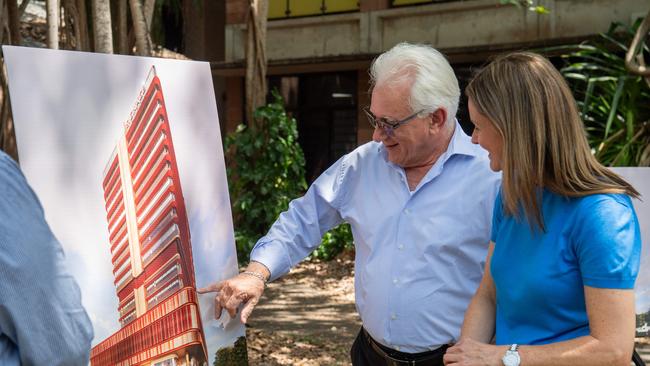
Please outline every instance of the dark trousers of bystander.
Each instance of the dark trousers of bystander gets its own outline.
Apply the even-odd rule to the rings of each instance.
[[[443,357],[448,346],[444,346],[432,351],[414,354],[405,353],[393,350],[380,344],[373,340],[364,328],[362,327],[353,344],[350,353],[353,366],[443,366]]]

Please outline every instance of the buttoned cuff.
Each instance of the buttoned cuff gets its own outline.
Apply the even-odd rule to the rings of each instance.
[[[289,272],[291,267],[288,255],[280,242],[265,242],[263,243],[258,243],[251,252],[250,259],[251,261],[255,261],[260,263],[267,267],[271,274],[268,282],[273,281]]]

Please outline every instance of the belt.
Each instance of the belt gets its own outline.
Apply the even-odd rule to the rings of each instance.
[[[409,366],[430,365],[429,361],[439,360],[442,365],[442,358],[445,353],[448,346],[444,345],[434,350],[420,353],[411,354],[392,350],[380,344],[373,339],[366,330],[366,329],[362,327],[362,331],[371,348],[380,356],[385,360],[388,366]]]

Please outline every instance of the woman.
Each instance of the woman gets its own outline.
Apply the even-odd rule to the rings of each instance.
[[[476,125],[471,139],[489,152],[491,169],[503,172],[502,189],[495,202],[491,240],[483,279],[465,315],[460,341],[447,351],[444,364],[458,366],[472,365],[519,366],[552,365],[629,366],[634,344],[635,316],[633,289],[639,266],[641,245],[638,221],[630,199],[639,195],[632,186],[597,162],[591,153],[574,99],[564,79],[549,61],[537,54],[522,52],[499,57],[475,76],[466,89],[471,120]]]

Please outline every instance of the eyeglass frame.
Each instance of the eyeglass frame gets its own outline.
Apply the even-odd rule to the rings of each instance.
[[[408,123],[426,110],[423,109],[401,120],[390,120],[385,117],[378,118],[370,111],[369,107],[364,107],[363,109],[368,119],[369,124],[374,128],[380,127],[388,136],[392,135],[397,128]]]

